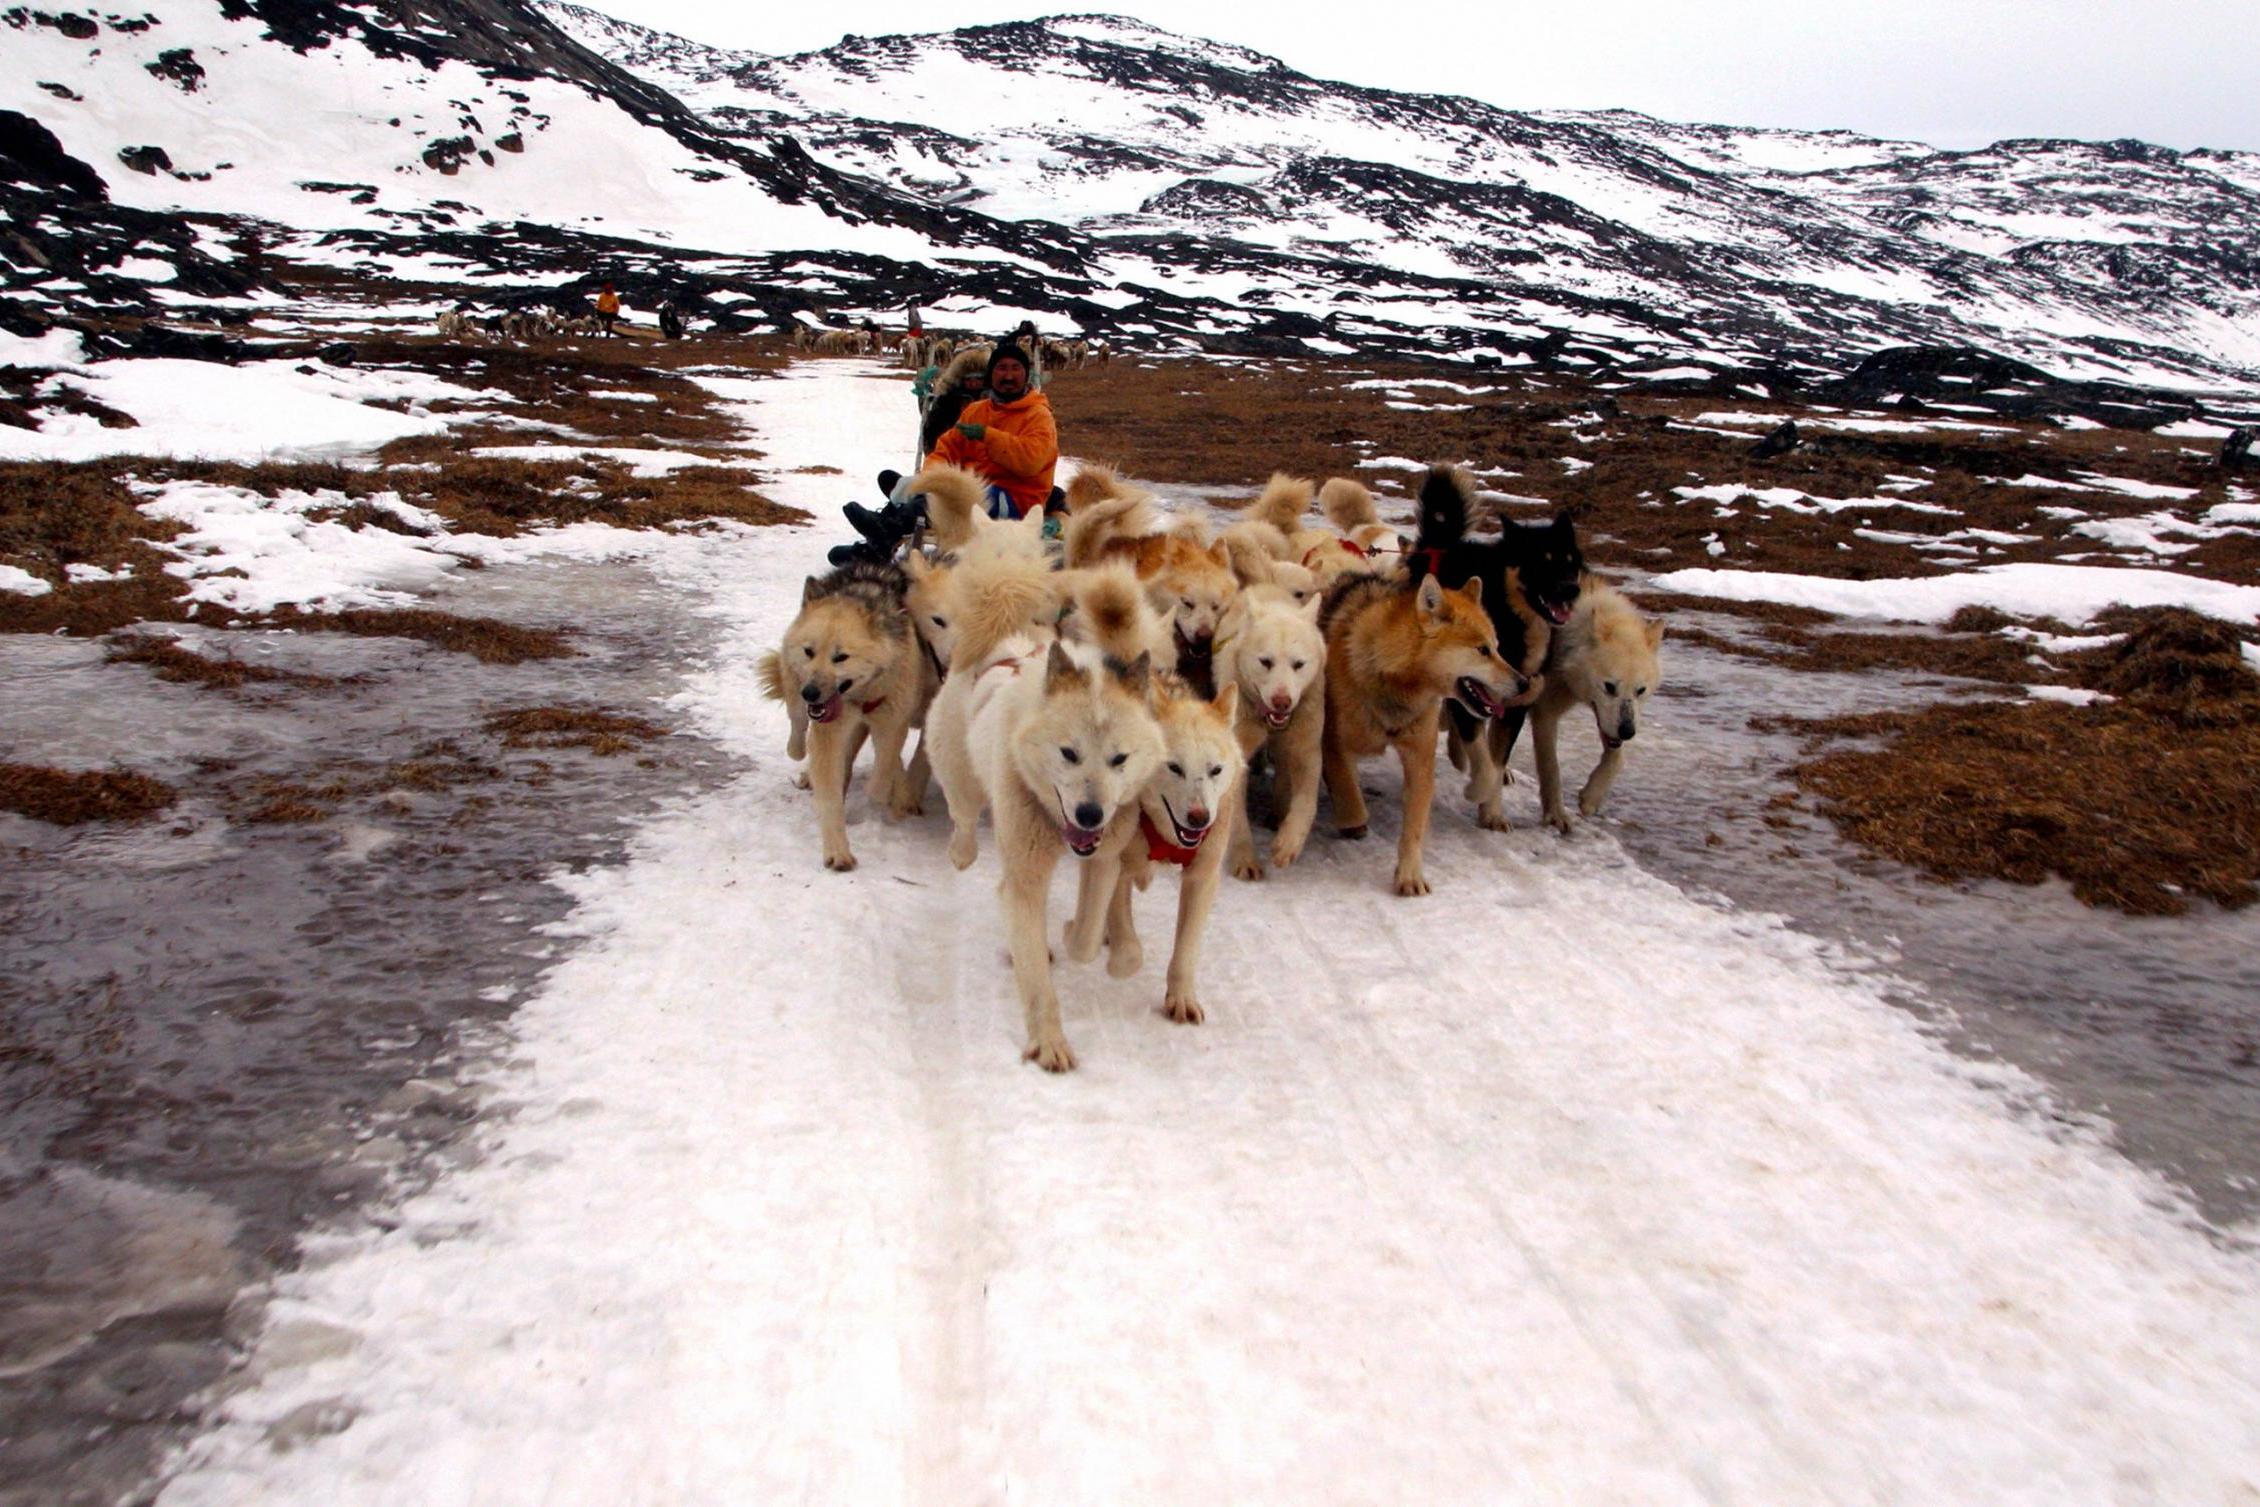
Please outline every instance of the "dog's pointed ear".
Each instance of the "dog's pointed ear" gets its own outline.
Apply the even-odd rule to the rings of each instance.
[[[1418,609],[1423,617],[1432,619],[1440,616],[1442,609],[1443,589],[1435,576],[1431,574],[1423,577],[1419,584],[1416,594]]]
[[[1659,649],[1665,635],[1665,625],[1660,621],[1651,621],[1646,624],[1646,635],[1648,647],[1651,653]]]
[[[1471,576],[1461,589],[1461,593],[1472,605],[1480,607],[1482,602],[1482,581],[1480,576]]]
[[[1152,683],[1152,659],[1150,651],[1142,651],[1135,659],[1118,670],[1118,679],[1126,690],[1142,696],[1148,694]]]
[[[1210,546],[1209,554],[1220,566],[1229,572],[1233,570],[1233,562],[1230,550],[1224,541],[1220,538]],[[1235,571],[1234,580],[1238,579]]]
[[[1046,662],[1045,688],[1047,692],[1057,689],[1068,688],[1088,684],[1088,675],[1067,652],[1062,641],[1055,640],[1051,646]]]
[[[1318,623],[1324,604],[1323,595],[1314,590],[1310,596],[1297,606],[1314,626]]]
[[[1564,507],[1555,514],[1549,526],[1555,532],[1574,534],[1574,522],[1571,510]]]
[[[818,586],[818,578],[812,575],[805,579],[802,600],[802,606],[806,606],[816,598]]]
[[[1212,706],[1216,713],[1229,723],[1235,719],[1238,695],[1238,687],[1236,682],[1227,681],[1220,688],[1212,701]]]

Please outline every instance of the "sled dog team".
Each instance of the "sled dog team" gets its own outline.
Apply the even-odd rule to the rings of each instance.
[[[1657,678],[1661,630],[1587,570],[1567,513],[1540,527],[1507,523],[1495,538],[1469,534],[1473,486],[1464,472],[1435,467],[1422,485],[1417,538],[1405,547],[1358,482],[1274,476],[1242,520],[1214,538],[1200,519],[1167,517],[1148,493],[1102,467],[1075,476],[1058,559],[1045,543],[1041,512],[1017,521],[988,519],[977,476],[934,465],[909,484],[926,498],[932,551],[913,546],[899,565],[853,564],[807,581],[799,615],[759,668],[765,693],[788,708],[789,748],[814,799],[826,868],[854,868],[845,819],[847,777],[864,742],[874,747],[868,794],[896,819],[920,814],[932,778],[949,806],[949,858],[961,870],[976,861],[984,809],[1000,856],[1008,948],[1027,1027],[1027,1056],[1053,1072],[1074,1068],[1052,975],[1047,910],[1049,880],[1063,853],[1078,859],[1080,886],[1064,949],[1079,964],[1107,949],[1109,974],[1127,978],[1143,964],[1130,902],[1161,865],[1179,870],[1177,922],[1162,1008],[1173,1021],[1203,1019],[1194,976],[1207,915],[1226,867],[1246,881],[1267,873],[1247,811],[1247,769],[1259,759],[1271,768],[1277,827],[1268,867],[1290,867],[1309,841],[1322,780],[1341,835],[1363,838],[1368,820],[1356,766],[1391,749],[1402,764],[1404,801],[1393,883],[1403,897],[1429,893],[1422,862],[1441,733],[1483,827],[1502,830],[1506,761],[1526,714],[1532,724],[1544,819],[1567,832],[1556,746],[1560,718],[1581,705],[1594,715],[1604,753],[1579,795],[1584,815],[1600,809]]]

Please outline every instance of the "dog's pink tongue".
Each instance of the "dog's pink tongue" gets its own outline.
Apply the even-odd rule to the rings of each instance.
[[[842,698],[836,695],[812,710],[809,715],[814,722],[827,723],[837,717],[842,707]]]

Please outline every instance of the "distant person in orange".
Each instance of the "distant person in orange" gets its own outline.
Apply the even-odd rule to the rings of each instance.
[[[621,314],[621,301],[611,282],[604,282],[595,300],[595,308],[601,331],[606,336],[618,336],[616,326]]]
[[[986,479],[990,517],[1015,518],[1047,507],[1053,494],[1053,477],[1059,453],[1057,427],[1046,396],[1031,389],[1028,359],[1020,347],[1007,340],[996,344],[988,366],[988,395],[965,406],[955,426],[944,431],[928,456],[927,464],[948,463],[969,469]]]

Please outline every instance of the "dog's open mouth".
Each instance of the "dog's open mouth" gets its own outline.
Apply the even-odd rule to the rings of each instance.
[[[1198,827],[1191,827],[1182,822],[1164,799],[1162,803],[1174,829],[1178,846],[1188,849],[1198,848],[1205,837],[1213,827],[1213,821]]]
[[[1275,731],[1284,728],[1291,719],[1295,709],[1293,705],[1282,708],[1268,706],[1262,707],[1262,716],[1268,727]]]
[[[1104,836],[1104,828],[1083,828],[1065,822],[1061,827],[1061,834],[1064,842],[1077,857],[1087,857],[1093,854]]]
[[[1213,636],[1206,635],[1196,638],[1187,634],[1181,626],[1173,629],[1181,658],[1195,658],[1204,659],[1210,656],[1213,645]]]
[[[1488,720],[1500,717],[1506,708],[1481,682],[1471,677],[1461,677],[1455,688],[1455,699],[1478,717]]]
[[[1605,751],[1612,751],[1621,747],[1623,740],[1607,732],[1600,732],[1600,739]]]
[[[1553,626],[1565,625],[1573,615],[1575,604],[1574,596],[1558,602],[1541,596],[1538,600],[1538,605],[1542,613]]]
[[[836,694],[824,702],[811,706],[808,711],[809,720],[816,723],[829,723],[838,717],[842,709],[843,699],[840,695]]]

